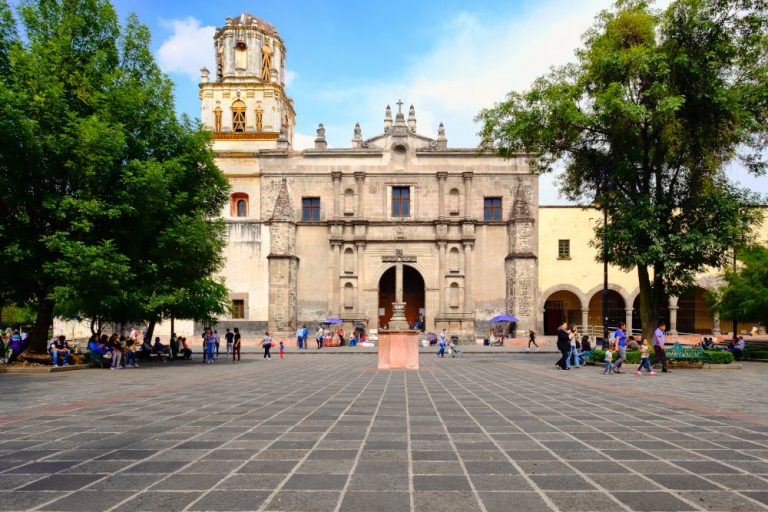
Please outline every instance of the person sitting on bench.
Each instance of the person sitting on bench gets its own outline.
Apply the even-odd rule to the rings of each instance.
[[[162,356],[165,355],[167,359],[165,360],[170,361],[171,355],[170,348],[162,344],[159,337],[156,337],[155,340],[153,350],[158,356],[159,360],[162,361]]]
[[[61,335],[52,339],[49,345],[49,353],[51,354],[53,362],[53,366],[58,366],[59,359],[62,358],[62,367],[67,367],[70,357],[70,351],[65,335]]]

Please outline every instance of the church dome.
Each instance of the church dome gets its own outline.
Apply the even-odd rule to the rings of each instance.
[[[268,22],[249,13],[243,13],[236,17],[231,18],[232,26],[237,27],[254,27],[267,35],[274,36],[278,35],[276,28]]]

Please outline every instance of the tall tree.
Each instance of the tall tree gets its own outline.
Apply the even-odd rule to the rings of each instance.
[[[768,248],[760,245],[753,245],[738,252],[737,257],[741,264],[737,268],[726,271],[724,277],[726,283],[724,287],[711,293],[708,297],[715,311],[718,311],[723,318],[737,319],[747,322],[755,322],[763,326],[768,326]]]
[[[598,259],[602,261],[603,244],[607,244],[609,261],[627,271],[637,271],[644,337],[651,334],[666,298],[690,286],[696,274],[708,267],[722,267],[731,247],[743,244],[760,213],[753,206],[761,199],[728,181],[723,168],[737,158],[753,173],[762,174],[767,169],[763,151],[768,133],[768,37],[768,3],[756,0],[677,0],[661,13],[642,0],[618,1],[613,10],[601,12],[584,38],[586,46],[576,51],[576,62],[554,69],[525,92],[511,92],[505,101],[478,114],[484,144],[494,144],[500,155],[507,157],[522,151],[534,154],[539,172],[551,172],[558,162],[565,162],[561,190],[565,197],[578,202],[598,197],[609,216],[609,222],[596,228],[593,245],[598,248]]]
[[[208,283],[222,261],[212,250],[187,259],[182,252],[157,250],[157,240],[186,226],[210,245],[222,244],[221,226],[211,218],[221,209],[227,193],[226,179],[214,164],[208,135],[187,119],[178,120],[174,112],[171,82],[159,70],[149,50],[149,31],[132,15],[124,28],[107,0],[23,0],[19,6],[21,37],[5,0],[0,0],[0,65],[8,68],[0,77],[0,256],[0,286],[12,292],[9,298],[21,304],[32,298],[38,311],[30,349],[43,352],[53,314],[101,317],[106,320],[149,320],[146,304],[151,298],[153,277],[163,284],[158,289],[200,287],[198,281]],[[208,311],[185,311],[192,316],[206,316]],[[216,288],[216,301],[221,302],[221,288]]]

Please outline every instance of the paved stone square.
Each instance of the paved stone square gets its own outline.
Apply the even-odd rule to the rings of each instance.
[[[493,354],[441,360],[423,353],[421,371],[380,372],[374,355],[289,355],[283,360],[264,361],[249,353],[241,364],[154,363],[132,370],[95,370],[39,375],[0,375],[0,510],[155,510],[364,511],[537,511],[541,510],[746,511],[768,510],[768,400],[764,394],[767,365],[746,364],[742,370],[677,370],[669,374],[639,377],[633,374],[604,376],[594,367],[565,372],[553,370],[555,355]]]

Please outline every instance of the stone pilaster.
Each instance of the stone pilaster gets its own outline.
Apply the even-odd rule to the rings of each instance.
[[[536,237],[534,213],[537,207],[531,185],[521,179],[518,179],[511,210],[508,232],[510,252],[505,260],[505,267],[507,295],[507,312],[517,317],[519,321],[517,327],[517,332],[524,332],[530,329],[534,329],[537,324],[536,305],[538,301],[538,264],[537,259],[538,245]]]
[[[296,232],[296,220],[287,185],[287,181],[284,177],[278,194],[272,216],[269,221],[270,237],[270,252],[268,256],[269,286],[268,327],[269,332],[274,335],[283,336],[295,332],[297,320],[297,282],[299,258],[295,255]]]

